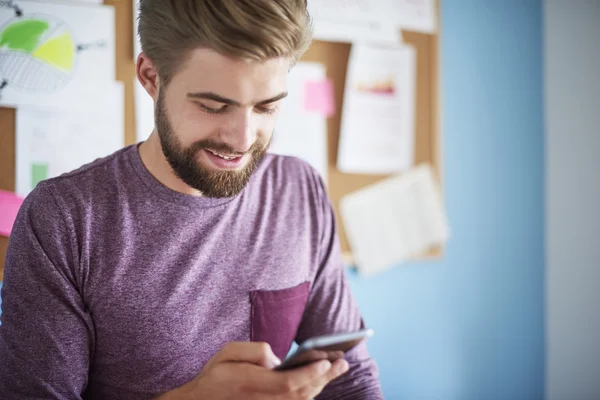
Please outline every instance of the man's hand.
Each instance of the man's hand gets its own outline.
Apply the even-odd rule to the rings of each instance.
[[[209,360],[198,377],[183,386],[160,396],[157,400],[184,399],[196,400],[245,399],[251,400],[256,399],[265,400],[274,399],[305,400],[312,399],[318,395],[328,383],[344,373],[348,370],[348,363],[342,359],[336,361],[332,364],[328,361],[319,361],[303,367],[287,371],[275,371],[271,369],[280,363],[267,343],[247,342],[235,342],[228,344]]]

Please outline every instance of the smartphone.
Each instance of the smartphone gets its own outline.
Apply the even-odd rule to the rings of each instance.
[[[354,347],[366,338],[373,336],[374,332],[372,329],[364,329],[355,332],[334,334],[314,337],[303,342],[292,355],[288,356],[275,370],[286,370],[303,366],[318,361],[326,359],[332,362],[343,357],[346,352]]]

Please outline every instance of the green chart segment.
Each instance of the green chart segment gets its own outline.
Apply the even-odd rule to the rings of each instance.
[[[75,46],[70,32],[65,27],[60,25],[52,27],[49,21],[36,18],[20,20],[10,23],[0,31],[0,48],[26,53],[56,69],[66,72],[72,70],[75,59]]]
[[[73,37],[69,31],[62,25],[58,25],[52,26],[50,22],[46,20],[38,18],[28,18],[30,19],[17,20],[6,25],[0,32],[0,49],[24,53],[50,66],[63,72],[68,72],[73,68],[75,57],[75,49]]]

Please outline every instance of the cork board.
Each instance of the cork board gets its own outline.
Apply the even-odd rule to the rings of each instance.
[[[333,81],[336,106],[336,114],[327,120],[328,140],[328,191],[336,213],[338,224],[338,230],[345,263],[351,265],[353,260],[339,212],[339,201],[344,195],[385,178],[388,175],[366,175],[341,173],[336,167],[343,100],[347,66],[351,48],[351,44],[314,41],[302,60],[320,62],[326,66],[327,77]],[[438,51],[438,36],[404,31],[402,34],[403,42],[409,44],[415,48],[417,56],[417,65],[415,133],[415,164],[426,162],[432,165],[434,172],[441,183],[439,120],[438,90],[439,86],[438,77],[439,66]],[[437,247],[424,254],[420,255],[417,259],[440,257],[443,249]]]
[[[339,231],[342,248],[346,262],[351,263],[351,254],[339,215],[338,206],[339,201],[345,194],[381,179],[386,176],[344,174],[335,169],[342,107],[347,64],[351,48],[350,44],[315,41],[302,60],[320,62],[326,66],[328,78],[333,81],[335,90],[336,112],[334,116],[328,119],[328,147],[329,166],[328,189],[338,217]],[[417,54],[416,120],[415,163],[429,162],[440,177],[439,137],[438,74],[439,63],[437,35],[429,35],[410,32],[402,32],[404,42],[415,47]],[[116,79],[124,83],[125,109],[124,128],[125,134],[124,145],[135,144],[134,90],[133,85],[135,75],[135,62],[133,58],[133,0],[105,0],[104,3],[115,7],[116,51]],[[0,108],[0,189],[15,191],[15,109]],[[0,280],[2,280],[4,264],[8,239],[0,236]],[[441,249],[435,248],[422,257],[434,257],[441,255]]]

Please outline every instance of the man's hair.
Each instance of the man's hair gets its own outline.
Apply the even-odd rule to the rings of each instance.
[[[211,49],[225,56],[241,59],[264,61],[271,58],[288,57],[295,63],[307,49],[312,39],[312,24],[307,9],[307,0],[139,0],[140,9],[138,30],[143,51],[152,61],[157,69],[162,82],[167,84],[192,50],[202,47]]]

